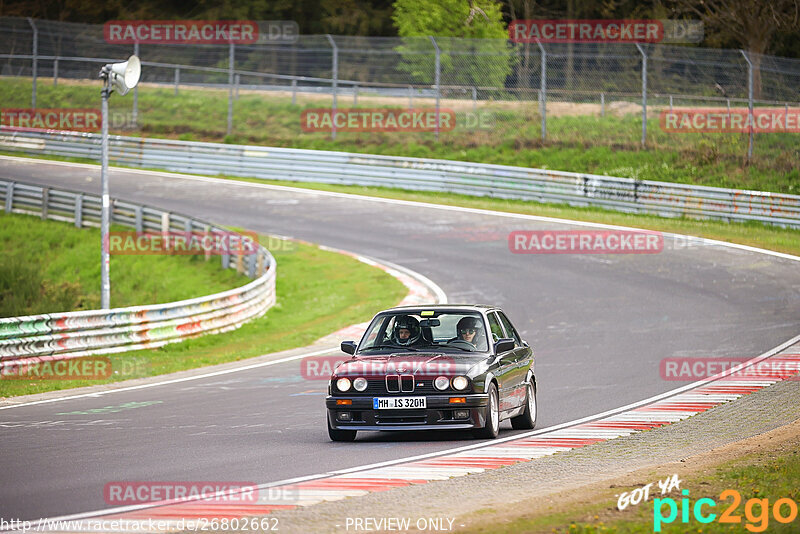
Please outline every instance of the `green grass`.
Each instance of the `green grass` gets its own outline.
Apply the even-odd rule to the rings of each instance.
[[[78,229],[69,223],[42,220],[34,216],[0,213],[0,246],[4,252],[0,256],[0,317],[5,317],[45,313],[96,309],[100,308],[100,231],[96,229]],[[247,283],[248,279],[232,270],[222,270],[218,261],[208,261],[196,256],[114,255],[111,259],[111,305],[115,307],[171,302],[224,291]]]
[[[688,477],[681,482],[681,489],[690,491],[686,498],[677,489],[662,497],[656,483],[651,490],[650,500],[635,506],[631,505],[622,511],[617,510],[617,498],[601,497],[592,504],[569,507],[564,511],[531,517],[516,517],[502,522],[487,518],[488,524],[477,524],[458,531],[462,534],[572,533],[583,534],[611,533],[630,534],[652,534],[654,530],[654,497],[665,498],[670,497],[676,501],[678,515],[671,524],[663,523],[661,532],[667,534],[697,533],[720,534],[751,532],[746,525],[756,529],[766,524],[766,532],[795,533],[800,527],[800,516],[788,524],[781,524],[771,515],[765,523],[758,506],[751,507],[752,516],[748,518],[745,512],[749,499],[768,499],[770,511],[778,499],[789,498],[797,505],[800,498],[800,464],[797,451],[788,446],[778,451],[764,451],[721,464],[712,473]],[[726,489],[737,490],[742,498],[738,508],[732,509],[733,515],[741,517],[741,524],[719,523],[720,515],[734,503],[732,497],[719,498]],[[692,512],[695,503],[702,498],[710,498],[717,504],[713,509],[706,505],[702,509],[703,514],[715,513],[717,517],[712,523],[704,524],[696,520]],[[681,522],[681,498],[689,499],[689,517],[686,523]],[[634,487],[618,488],[614,492],[633,491]],[[789,507],[784,505],[781,513],[785,516],[789,514]],[[666,503],[663,507],[664,518],[670,514]],[[476,519],[484,514],[476,514]]]
[[[548,116],[548,140],[541,141],[539,116],[534,102],[523,103],[493,102],[478,109],[492,113],[493,127],[489,130],[474,130],[458,127],[453,132],[443,132],[438,143],[432,133],[339,133],[335,141],[326,133],[301,131],[300,114],[305,109],[330,106],[329,101],[300,96],[297,105],[292,105],[289,97],[268,93],[242,93],[234,106],[234,133],[227,136],[227,91],[182,88],[176,97],[172,89],[141,86],[139,93],[139,131],[112,130],[113,133],[196,140],[433,158],[545,168],[635,178],[800,194],[800,134],[776,133],[757,135],[754,159],[748,163],[745,158],[748,140],[747,134],[670,134],[660,130],[657,117],[648,120],[648,148],[640,147],[641,114],[614,115]],[[99,104],[99,82],[61,82],[57,88],[48,83],[39,83],[37,97],[39,107],[97,108]],[[30,107],[30,80],[10,78],[0,80],[5,107]],[[109,101],[112,114],[130,113],[131,98],[116,96]],[[377,99],[366,101],[363,95],[359,107],[387,106]],[[339,108],[350,107],[351,101],[340,97]],[[395,99],[392,106],[405,106],[403,99]],[[472,110],[465,102],[457,113]],[[418,102],[414,106],[429,106],[428,102]]]
[[[344,255],[325,251],[310,245],[287,242],[287,246],[271,251],[277,262],[277,304],[264,315],[231,332],[191,339],[153,350],[144,350],[109,356],[114,374],[109,380],[40,381],[22,380],[0,380],[0,397],[15,396],[98,384],[161,374],[238,360],[305,345],[342,327],[367,320],[377,311],[397,304],[408,291],[399,281],[382,271]],[[190,297],[213,292],[208,287],[206,291],[195,291]],[[163,277],[177,284],[177,273],[171,278]]]

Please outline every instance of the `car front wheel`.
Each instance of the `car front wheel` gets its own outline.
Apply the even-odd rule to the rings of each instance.
[[[357,431],[353,430],[344,430],[336,429],[332,428],[329,420],[327,424],[328,428],[328,432],[329,436],[332,441],[343,442],[352,442],[356,439]]]
[[[536,390],[534,383],[530,381],[526,388],[526,400],[524,412],[518,416],[511,418],[512,428],[519,430],[529,429],[533,429],[536,424],[537,411]]]
[[[482,439],[493,439],[497,437],[499,433],[499,405],[497,388],[495,384],[491,384],[489,390],[489,396],[487,408],[486,421],[484,428],[475,429],[474,432],[475,437]]]

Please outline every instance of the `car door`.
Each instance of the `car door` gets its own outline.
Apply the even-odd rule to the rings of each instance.
[[[522,405],[525,400],[525,380],[532,352],[530,348],[525,344],[511,322],[502,311],[498,311],[497,314],[507,338],[515,339],[515,347],[513,351],[513,370],[509,376],[510,397],[509,401],[514,407]]]
[[[495,354],[496,367],[494,373],[499,385],[499,404],[500,412],[514,408],[514,404],[510,400],[515,388],[515,362],[517,358],[516,348],[496,355]],[[491,338],[490,343],[493,344],[500,339],[507,337],[499,318],[496,312],[493,311],[487,314],[490,331],[489,333]]]

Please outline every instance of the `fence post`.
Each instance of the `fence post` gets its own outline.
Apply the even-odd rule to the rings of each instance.
[[[331,138],[336,139],[336,132],[335,119],[337,107],[338,76],[338,48],[334,40],[330,34],[325,34],[332,48],[332,123]]]
[[[541,135],[543,142],[546,138],[547,129],[546,126],[546,90],[547,84],[546,80],[547,64],[547,58],[545,49],[540,42],[536,42],[539,48],[541,53],[540,99],[541,127]]]
[[[473,110],[474,111],[478,110],[477,109],[477,90],[475,86],[473,86],[472,89]]]
[[[753,99],[753,66],[749,57],[745,51],[740,49],[740,51],[748,65],[748,107],[749,111],[748,113],[750,126],[749,127],[749,138],[748,153],[747,158],[749,162],[752,158],[754,142],[754,133],[753,122],[754,118]]]
[[[670,95],[669,98],[669,109],[671,113],[673,110],[673,95]]]
[[[239,98],[240,78],[241,74],[236,74],[235,77],[235,99],[238,100]]]
[[[138,82],[134,88],[133,101],[132,123],[134,128],[138,125],[138,91],[139,85]],[[139,56],[139,44],[137,41],[134,45],[134,55]]]
[[[409,108],[409,109],[413,109],[413,88],[410,84],[408,87]]]
[[[292,105],[296,105],[297,89],[297,80],[293,78],[292,83]]]
[[[233,122],[233,95],[234,73],[234,66],[235,46],[232,40],[229,43],[229,56],[228,81],[229,89],[228,106],[227,129],[227,135],[232,134]]]
[[[601,117],[604,117],[605,115],[605,97],[604,92],[601,92]]]
[[[643,123],[642,128],[642,134],[641,141],[642,147],[645,147],[647,131],[647,55],[645,51],[639,43],[635,43],[642,56],[642,119]]]
[[[354,85],[353,92],[353,107],[357,106],[358,102],[358,97],[359,87],[358,85]]]
[[[37,81],[38,59],[38,30],[32,18],[28,17],[27,20],[33,31],[32,56],[32,108],[37,108]]]
[[[57,87],[58,79],[58,75],[59,59],[57,56],[54,60],[54,66],[53,83],[54,87]]]
[[[440,100],[441,92],[440,88],[441,74],[441,52],[437,42],[432,35],[430,39],[435,49],[435,75],[436,97],[435,111],[436,117],[435,138],[438,142],[439,137],[440,113]]]
[[[175,67],[174,82],[174,95],[177,96],[179,91],[180,75],[180,68]]]

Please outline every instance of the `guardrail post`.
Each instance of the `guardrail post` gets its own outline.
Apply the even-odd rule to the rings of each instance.
[[[32,18],[28,17],[27,20],[33,31],[32,54],[32,103],[31,107],[35,109],[37,106],[37,81],[38,59],[38,29]]]
[[[135,222],[135,229],[137,233],[143,233],[143,208],[139,205],[134,206]]]
[[[334,40],[330,34],[325,34],[332,48],[332,80],[331,84],[332,90],[332,121],[331,138],[336,139],[336,130],[335,119],[337,107],[338,74],[338,48]]]
[[[354,85],[353,92],[353,105],[354,107],[358,105],[358,99],[359,87],[358,85]]]
[[[226,269],[229,268],[230,264],[230,256],[227,254],[222,254],[221,257],[221,263],[222,269]]]
[[[163,212],[161,218],[161,232],[164,233],[168,233],[170,230],[170,216],[169,212]]]
[[[43,186],[42,191],[42,202],[41,219],[45,221],[48,217],[49,195],[49,188]]]
[[[646,144],[647,126],[647,55],[644,49],[639,43],[635,43],[642,56],[642,119],[643,123],[642,128],[642,133],[641,142],[643,148]]]
[[[296,105],[297,93],[297,80],[293,78],[292,83],[292,105]]]
[[[15,182],[12,181],[7,184],[6,188],[5,209],[6,213],[11,213],[13,209],[13,198],[15,190]]]
[[[228,79],[229,90],[228,105],[227,130],[227,135],[232,134],[233,122],[233,95],[234,73],[235,47],[234,42],[230,40],[229,47],[229,63],[228,68],[229,72]]]
[[[77,228],[82,228],[82,223],[83,193],[78,193],[75,198],[74,213],[74,223]]]
[[[434,81],[436,89],[436,96],[435,111],[436,117],[435,138],[438,142],[439,136],[440,117],[441,79],[441,52],[437,42],[433,36],[429,36],[430,39],[435,49],[435,79]]]
[[[263,275],[265,271],[264,266],[264,257],[260,250],[257,254],[256,259],[256,270],[259,276]]]
[[[753,153],[754,139],[754,133],[753,122],[754,118],[753,87],[753,66],[748,54],[743,50],[740,51],[748,65],[748,97],[749,121],[750,125],[749,130],[749,141],[747,158],[750,162]]]
[[[138,124],[138,92],[139,84],[138,82],[134,88],[133,97],[132,121],[132,125],[135,129]],[[139,51],[139,44],[137,41],[134,45],[134,55],[140,58]]]
[[[211,250],[207,248],[204,252],[204,258],[207,263],[210,259],[211,255]],[[211,230],[209,225],[204,225],[204,230],[203,230],[206,236],[210,236],[210,230]]]
[[[54,66],[53,83],[54,87],[57,87],[58,79],[58,75],[59,59],[57,56],[54,60]]]
[[[547,59],[546,50],[540,42],[536,42],[541,52],[541,69],[540,92],[539,94],[540,98],[541,128],[541,137],[543,141],[546,139],[546,134],[547,130],[546,125],[546,107],[547,99],[546,95],[547,81]]]
[[[255,255],[253,254],[249,254],[247,259],[248,273],[248,277],[253,278],[255,278],[256,266]]]

